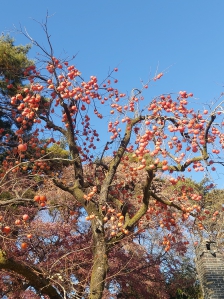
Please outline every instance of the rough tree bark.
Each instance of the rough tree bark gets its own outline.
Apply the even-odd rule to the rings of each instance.
[[[103,226],[99,227],[99,224],[95,222],[95,223],[92,224],[93,240],[93,264],[91,276],[90,287],[90,292],[89,299],[101,299],[102,297],[103,292],[105,284],[105,280],[108,267],[107,245],[105,239],[104,233]]]

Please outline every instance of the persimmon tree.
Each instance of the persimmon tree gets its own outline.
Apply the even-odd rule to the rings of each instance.
[[[26,290],[27,296],[47,296],[51,298],[86,298],[95,299],[116,297],[141,298],[169,298],[171,289],[175,290],[175,271],[171,269],[174,263],[181,265],[181,258],[172,259],[171,253],[186,254],[189,242],[184,236],[183,229],[196,226],[203,232],[205,217],[210,217],[200,204],[204,199],[204,194],[186,183],[185,173],[193,172],[215,171],[215,163],[222,164],[223,130],[222,101],[204,112],[193,108],[196,100],[191,92],[181,91],[176,94],[162,94],[152,99],[144,98],[146,92],[150,85],[163,77],[163,73],[157,74],[139,87],[132,90],[131,95],[127,95],[116,88],[118,68],[114,68],[101,82],[95,75],[85,80],[80,71],[70,61],[55,57],[46,25],[42,25],[49,43],[49,52],[25,33],[32,43],[42,50],[44,57],[39,71],[35,65],[25,67],[24,72],[29,83],[16,94],[10,97],[10,102],[14,110],[20,111],[18,122],[20,126],[15,131],[17,147],[9,150],[1,166],[1,176],[0,185],[2,194],[0,202],[2,231],[1,235],[0,267],[4,284],[9,297],[14,298],[10,292],[11,284],[20,285],[18,292]],[[53,153],[60,144],[61,138],[66,139],[68,156]],[[26,137],[27,122],[34,124],[32,136]],[[108,134],[100,136],[100,126],[105,126],[105,122],[108,126]],[[142,293],[136,293],[137,281],[142,287]],[[166,277],[164,270],[167,266],[171,277]],[[158,281],[164,282],[162,288]],[[10,141],[9,135],[6,142]]]

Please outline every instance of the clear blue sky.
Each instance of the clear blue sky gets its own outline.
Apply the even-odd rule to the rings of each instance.
[[[174,0],[138,0],[100,0],[96,1],[86,0],[66,0],[62,1],[54,0],[43,0],[32,2],[25,0],[20,1],[13,0],[9,1],[2,1],[1,7],[0,30],[4,32],[13,29],[13,24],[18,28],[19,26],[26,27],[30,34],[42,44],[46,44],[42,30],[32,19],[39,21],[45,20],[47,10],[52,16],[49,20],[49,30],[52,36],[52,42],[57,54],[63,56],[77,54],[76,64],[87,76],[95,74],[103,78],[109,69],[119,65],[119,79],[125,92],[140,84],[140,78],[147,80],[151,72],[153,76],[158,67],[159,72],[168,68],[168,72],[152,91],[152,96],[157,93],[184,90],[191,91],[204,102],[210,101],[214,97],[218,96],[223,90],[224,80],[224,0],[190,0],[186,1]],[[18,43],[27,41],[21,36],[12,33]]]
[[[183,90],[194,93],[195,98],[199,98],[199,103],[203,105],[218,97],[223,90],[224,80],[224,0],[145,0],[100,0],[96,1],[86,0],[68,0],[60,1],[56,0],[22,1],[11,0],[1,2],[0,30],[5,33],[10,32],[15,38],[17,43],[27,43],[26,38],[13,32],[13,23],[18,29],[19,26],[26,27],[31,36],[43,45],[46,45],[46,40],[43,32],[34,19],[40,22],[44,20],[47,12],[52,16],[49,20],[49,30],[51,34],[53,46],[55,50],[55,56],[59,55],[63,57],[78,54],[75,61],[76,66],[80,69],[85,77],[96,75],[103,80],[109,69],[119,66],[118,76],[120,89],[124,92],[129,92],[132,88],[141,86],[140,79],[146,80],[154,75],[156,71],[161,72],[166,70],[166,75],[160,80],[151,86],[148,91],[149,99],[161,93],[177,92]],[[30,55],[34,57],[37,49],[33,49]]]

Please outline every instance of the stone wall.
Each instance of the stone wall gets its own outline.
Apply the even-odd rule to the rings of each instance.
[[[202,288],[204,299],[224,299],[224,257],[217,250],[215,242],[213,242],[206,240],[201,243],[196,249],[196,265],[199,278]]]

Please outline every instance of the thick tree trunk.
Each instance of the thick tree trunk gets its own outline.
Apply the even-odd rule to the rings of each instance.
[[[90,292],[89,299],[101,299],[102,297],[103,292],[105,284],[105,280],[108,266],[108,262],[107,249],[106,243],[104,235],[103,226],[101,227],[100,231],[98,226],[94,222],[92,228],[93,232],[93,239],[94,243],[93,254],[93,264],[91,276],[90,287]]]

